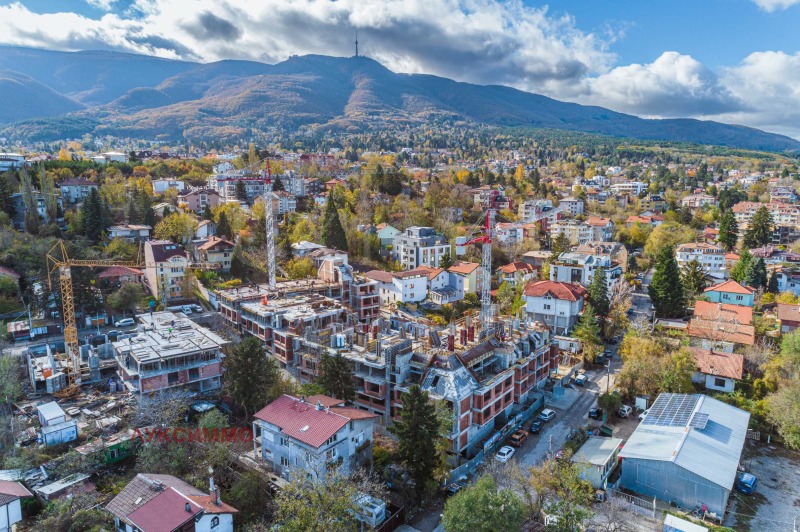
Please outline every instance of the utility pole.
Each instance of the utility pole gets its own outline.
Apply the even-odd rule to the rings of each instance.
[[[611,359],[608,361],[607,368],[607,389],[606,394],[610,393],[609,392],[610,382],[610,373],[612,360]]]

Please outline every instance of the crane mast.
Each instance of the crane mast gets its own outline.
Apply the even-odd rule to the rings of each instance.
[[[263,174],[265,185],[265,215],[267,251],[268,273],[268,281],[270,290],[274,290],[276,286],[276,260],[275,249],[274,226],[273,191],[273,185],[269,159],[264,163],[266,168]]]
[[[481,336],[485,337],[490,335],[493,331],[493,312],[491,300],[491,278],[492,256],[492,230],[494,223],[494,211],[490,208],[486,214],[486,219],[482,244],[481,278],[482,278],[480,319],[482,326]]]

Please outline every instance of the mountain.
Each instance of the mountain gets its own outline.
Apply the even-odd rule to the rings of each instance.
[[[0,123],[8,123],[33,118],[60,115],[83,109],[85,106],[57,92],[25,75],[14,71],[0,70],[0,119]]]
[[[203,64],[111,52],[52,52],[22,48],[0,47],[0,68],[11,68],[52,90],[54,102],[62,98],[84,104],[87,108],[63,115],[64,111],[42,112],[26,108],[27,116],[46,117],[19,122],[0,131],[0,136],[33,140],[50,140],[78,136],[87,133],[164,139],[199,138],[239,139],[273,127],[293,128],[310,123],[324,129],[351,131],[394,124],[421,124],[438,120],[493,125],[562,129],[625,137],[710,144],[771,151],[799,150],[800,141],[747,127],[687,119],[644,119],[598,107],[569,103],[503,86],[481,86],[430,75],[394,73],[374,60],[363,57],[294,56],[276,65],[247,61],[225,61]]]

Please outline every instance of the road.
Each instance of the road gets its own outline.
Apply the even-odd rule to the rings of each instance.
[[[652,302],[649,296],[647,289],[652,281],[654,270],[650,268],[645,274],[642,282],[642,286],[641,290],[635,291],[632,296],[632,307],[635,317],[644,317],[650,319],[652,318],[653,311]]]

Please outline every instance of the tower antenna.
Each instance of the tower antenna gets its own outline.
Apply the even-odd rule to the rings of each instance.
[[[357,57],[359,56],[358,49],[358,39],[357,35],[358,33],[356,28],[355,32],[356,36],[355,41],[355,57]]]

